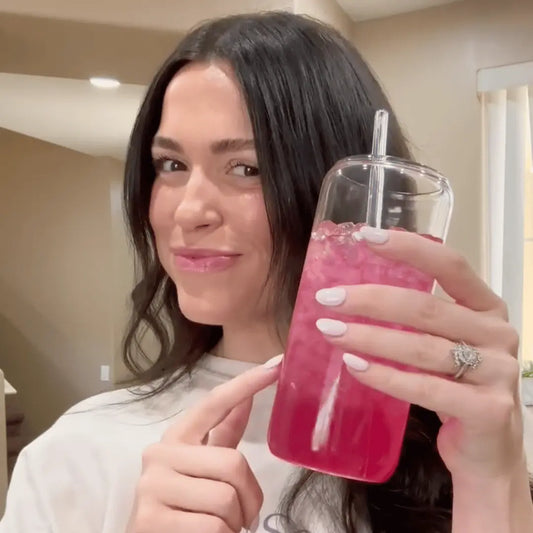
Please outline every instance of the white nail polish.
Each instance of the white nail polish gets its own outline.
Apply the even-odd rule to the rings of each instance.
[[[387,242],[389,238],[388,231],[370,226],[363,226],[360,230],[360,234],[367,242],[375,244],[383,244]]]
[[[366,371],[369,367],[369,362],[355,355],[348,353],[343,353],[343,360],[346,366],[350,369],[360,372]]]
[[[328,306],[336,306],[341,304],[345,301],[346,297],[346,289],[339,287],[334,288],[322,289],[316,292],[315,297],[318,302],[323,305]]]
[[[259,527],[259,516],[257,516],[253,521],[250,526],[248,530],[249,533],[256,533]]]
[[[272,369],[279,365],[282,362],[284,354],[280,354],[270,359],[263,364],[263,367],[267,369]]]
[[[347,325],[343,322],[336,320],[329,319],[323,318],[325,319],[318,319],[316,322],[316,326],[323,334],[331,336],[340,336],[346,333],[347,329]]]

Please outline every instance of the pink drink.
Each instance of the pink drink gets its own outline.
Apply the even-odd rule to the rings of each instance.
[[[338,476],[373,482],[384,482],[392,475],[398,463],[410,405],[362,385],[346,371],[342,359],[342,351],[326,341],[315,325],[318,318],[332,318],[349,322],[375,324],[400,329],[409,329],[399,325],[380,323],[372,320],[338,314],[316,302],[315,293],[320,289],[342,285],[369,284],[382,284],[410,288],[430,293],[434,279],[406,264],[385,259],[372,252],[365,242],[358,242],[351,236],[358,227],[351,223],[336,225],[328,220],[318,226],[310,241],[292,321],[286,353],[269,429],[269,446],[273,454],[291,463]],[[316,424],[319,410],[321,423]]]

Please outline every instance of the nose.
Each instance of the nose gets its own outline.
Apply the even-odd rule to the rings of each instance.
[[[221,221],[220,211],[217,207],[219,194],[215,184],[200,168],[193,168],[184,186],[174,213],[174,221],[185,231],[193,231],[201,228],[214,227],[218,226]]]

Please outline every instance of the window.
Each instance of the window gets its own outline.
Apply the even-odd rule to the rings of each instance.
[[[521,334],[522,339],[520,356],[523,362],[533,359],[533,156],[531,131],[533,123],[533,62],[480,70],[478,74],[478,90],[482,105],[482,113],[484,200],[484,256],[485,276],[492,289],[504,298],[509,307],[510,321]]]
[[[523,283],[524,287],[523,294],[522,346],[522,361],[533,361],[533,156],[532,151],[528,151],[528,159],[526,167],[525,185],[524,236],[524,262],[523,266],[524,276]]]

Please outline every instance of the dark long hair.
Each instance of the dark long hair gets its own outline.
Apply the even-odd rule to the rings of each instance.
[[[127,159],[124,193],[128,225],[136,255],[137,284],[132,293],[133,312],[124,343],[124,361],[140,383],[162,378],[150,394],[157,394],[190,372],[201,358],[218,343],[222,335],[222,328],[190,322],[179,310],[175,287],[164,271],[157,257],[154,235],[148,217],[151,190],[155,175],[151,157],[151,142],[159,126],[164,93],[173,76],[188,62],[222,61],[231,66],[241,87],[252,124],[273,246],[270,275],[283,297],[275,303],[279,315],[293,308],[322,179],[336,161],[349,155],[370,153],[374,112],[382,107],[390,111],[388,153],[409,159],[407,144],[383,91],[356,49],[333,29],[311,19],[287,13],[273,12],[263,14],[235,16],[207,22],[190,32],[162,66],[149,88],[132,133]],[[375,533],[442,533],[451,531],[451,479],[436,449],[436,438],[441,423],[435,413],[413,406],[399,467],[390,482],[379,485],[367,485],[304,471],[301,478],[288,491],[282,508],[289,524],[298,524],[298,503],[314,492],[337,531],[357,533],[356,517],[366,517]],[[143,337],[148,331],[158,343],[157,354],[148,354],[143,348]]]

